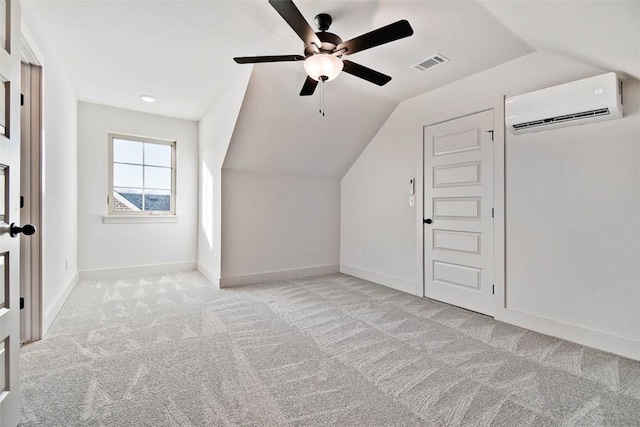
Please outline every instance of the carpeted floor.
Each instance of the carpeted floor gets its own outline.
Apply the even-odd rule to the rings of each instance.
[[[589,425],[640,426],[640,363],[500,323],[490,318],[433,301],[412,296],[345,275],[337,274],[218,291],[196,271],[185,273],[79,283],[44,340],[21,348],[23,426],[434,426],[504,426]]]

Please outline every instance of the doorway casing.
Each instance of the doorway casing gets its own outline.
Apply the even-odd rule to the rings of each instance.
[[[494,210],[493,227],[493,284],[495,288],[495,314],[506,308],[506,293],[505,224],[505,137],[504,114],[504,96],[499,96],[447,111],[428,117],[424,122],[423,128],[429,126],[487,111],[493,111],[493,206]],[[425,171],[424,154],[424,144],[421,144],[420,152],[421,166],[416,189],[416,218],[416,239],[417,255],[416,264],[419,268],[415,275],[422,278],[423,296],[425,295],[425,272],[424,225],[423,220],[428,217],[424,210],[424,194],[425,190],[424,175]]]
[[[42,286],[42,178],[42,68],[36,56],[23,36],[21,56],[21,92],[23,100],[21,112],[21,195],[23,202],[21,210],[21,224],[34,224],[37,231],[33,236],[21,236],[21,280],[20,293],[25,302],[21,315],[21,342],[29,342],[41,339],[43,334]]]

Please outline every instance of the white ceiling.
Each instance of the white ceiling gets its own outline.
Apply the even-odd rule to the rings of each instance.
[[[505,1],[483,0],[482,5],[510,30],[538,51],[553,53],[610,71],[638,79],[640,78],[640,0],[568,1]]]
[[[323,12],[333,15],[332,31],[346,40],[401,19],[408,19],[415,31],[414,36],[351,55],[349,59],[394,77],[388,85],[379,87],[344,73],[326,85],[326,118],[318,117],[318,90],[313,97],[298,97],[305,75],[301,62],[255,65],[224,168],[334,178],[342,177],[395,107],[401,101],[538,50],[562,55],[604,69],[640,78],[640,0],[563,1],[515,0],[361,0],[296,0],[296,4],[311,25],[316,14]],[[266,0],[23,0],[23,8],[31,25],[41,25],[60,61],[79,100],[198,121],[224,92],[242,66],[231,60],[235,56],[302,54],[302,42]],[[421,73],[411,67],[437,52],[452,61]],[[143,94],[153,95],[158,101],[148,105],[138,98]]]
[[[38,20],[56,51],[79,100],[182,118],[198,120],[221,94],[239,66],[232,61],[232,57],[264,54],[301,53],[303,43],[265,0],[227,0],[205,1],[174,0],[23,0],[23,9]],[[414,96],[536,50],[564,55],[585,63],[640,78],[638,58],[628,52],[638,52],[640,18],[639,1],[527,1],[474,0],[466,1],[398,0],[354,1],[297,0],[297,5],[310,24],[317,13],[328,12],[335,18],[331,30],[345,40],[400,19],[408,19],[415,30],[415,36],[352,55],[349,59],[391,75],[394,80],[381,88],[347,75],[339,76],[362,91],[397,101]],[[451,62],[421,74],[410,67],[436,52],[451,58]],[[138,97],[143,94],[153,95],[158,101],[153,104],[145,104]],[[295,80],[288,90],[298,93],[301,83]]]
[[[235,56],[278,54],[302,54],[302,42],[266,0],[172,1],[23,0],[23,8],[37,17],[56,51],[78,98],[83,101],[177,117],[198,120],[216,100],[240,66],[231,60]],[[349,59],[393,76],[393,80],[382,88],[345,74],[339,77],[361,92],[374,94],[397,102],[531,52],[531,48],[510,31],[476,1],[350,1],[300,0],[295,3],[312,25],[315,14],[329,12],[334,18],[331,30],[346,40],[400,19],[408,19],[415,31],[412,37],[354,54]],[[410,67],[435,53],[445,54],[452,61],[423,74]],[[282,89],[298,94],[303,80],[295,79]],[[148,93],[158,100],[153,104],[145,104],[138,97]],[[300,76],[304,76],[301,63],[297,63]]]

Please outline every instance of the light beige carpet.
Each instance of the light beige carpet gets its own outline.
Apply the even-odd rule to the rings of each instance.
[[[196,272],[79,283],[60,313],[46,339],[23,347],[21,353],[23,426],[451,426],[640,425],[640,363],[494,321],[488,317],[396,291],[342,274],[219,290]]]

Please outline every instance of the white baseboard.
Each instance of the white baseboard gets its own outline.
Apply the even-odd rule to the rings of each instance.
[[[217,274],[212,270],[205,266],[199,262],[197,264],[197,270],[210,281],[217,286],[220,287],[220,278],[218,274]]]
[[[124,277],[149,275],[154,274],[172,273],[181,271],[196,270],[196,261],[192,262],[173,263],[148,265],[114,268],[87,270],[79,271],[79,276],[80,280],[95,280]]]
[[[45,337],[48,330],[58,314],[63,305],[78,282],[78,273],[76,272],[71,279],[67,284],[62,292],[51,306],[44,315],[42,321],[42,326],[41,337]]]
[[[232,277],[220,278],[220,288],[225,288],[252,284],[266,282],[282,280],[289,280],[298,278],[339,272],[339,265],[325,265],[323,266],[318,266],[294,269],[266,272]]]
[[[340,264],[340,272],[349,275],[376,283],[404,292],[421,297],[423,296],[423,291],[420,285],[397,278],[385,275],[360,268],[344,264]]]
[[[629,338],[620,337],[579,326],[566,323],[523,312],[509,309],[499,309],[494,318],[497,320],[544,334],[552,336],[572,342],[640,361],[640,342]]]

